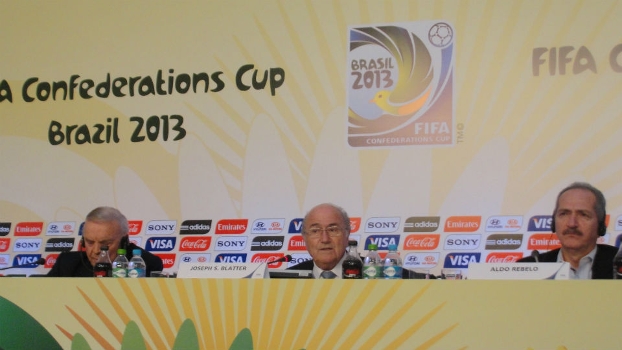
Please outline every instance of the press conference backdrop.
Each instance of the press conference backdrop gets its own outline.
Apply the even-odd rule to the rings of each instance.
[[[182,261],[259,262],[291,254],[295,263],[308,259],[300,233],[302,216],[314,205],[329,201],[344,207],[352,217],[353,235],[361,249],[375,242],[383,253],[391,243],[397,244],[408,269],[426,268],[438,273],[442,267],[465,267],[471,262],[510,262],[536,249],[545,251],[560,244],[550,232],[550,217],[557,192],[573,181],[588,181],[604,191],[608,201],[608,231],[600,241],[615,245],[622,230],[622,160],[619,155],[622,141],[622,41],[619,35],[622,5],[619,1],[314,1],[282,2],[269,0],[228,2],[22,2],[2,1],[0,59],[0,268],[45,259],[43,266],[15,269],[10,273],[27,275],[46,273],[61,250],[76,250],[81,225],[88,211],[102,204],[119,208],[131,222],[131,240],[162,257],[167,270],[176,271]]]

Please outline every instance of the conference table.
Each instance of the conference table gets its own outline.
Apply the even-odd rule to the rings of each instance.
[[[0,348],[6,349],[333,349],[622,349],[622,335],[615,314],[622,284],[613,280],[598,281],[556,280],[519,281],[453,280],[368,280],[149,278],[129,279],[107,278],[60,278],[0,277]]]

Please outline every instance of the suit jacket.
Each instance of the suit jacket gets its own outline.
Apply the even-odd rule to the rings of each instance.
[[[49,277],[94,277],[93,267],[87,257],[85,252],[81,251],[71,251],[69,252],[64,252],[59,255],[54,265],[47,275]],[[150,276],[151,271],[161,271],[163,267],[162,259],[131,243],[127,245],[127,249],[126,257],[130,260],[133,255],[132,249],[141,249],[141,256],[145,262],[146,266],[146,277]]]
[[[613,260],[618,251],[617,247],[602,244],[598,244],[594,260],[592,264],[592,279],[613,279]],[[558,248],[539,255],[539,262],[557,262],[557,258],[560,248]],[[536,262],[534,257],[529,256],[516,261],[519,262]]]
[[[403,268],[402,271],[402,279],[426,279],[425,274],[416,272]],[[307,260],[303,262],[286,269],[288,270],[313,270],[314,266],[313,260]],[[429,277],[431,279],[436,279],[436,276],[430,274]]]

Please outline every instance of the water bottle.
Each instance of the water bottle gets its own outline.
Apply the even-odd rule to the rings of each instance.
[[[382,261],[377,251],[377,244],[368,244],[368,253],[364,260],[363,265],[363,277],[366,279],[374,279],[383,277],[383,266]]]
[[[389,250],[384,260],[384,264],[383,273],[385,279],[402,279],[402,261],[397,250],[397,246],[395,244],[391,244],[388,248]]]
[[[622,279],[622,245],[621,245],[619,250],[615,256],[613,260],[613,278],[616,279]]]
[[[121,248],[117,250],[117,256],[112,264],[112,277],[122,278],[127,277],[128,267],[128,260],[125,255],[127,250]]]
[[[146,277],[146,265],[144,261],[141,256],[141,249],[133,249],[133,256],[130,260],[128,264],[128,277],[133,278],[142,277]]]
[[[363,266],[362,262],[358,254],[357,247],[357,241],[351,240],[348,242],[347,255],[342,265],[342,279],[361,279]]]
[[[108,246],[102,246],[101,249],[100,255],[93,269],[95,277],[111,277],[112,273],[112,265],[109,257],[108,250]]]

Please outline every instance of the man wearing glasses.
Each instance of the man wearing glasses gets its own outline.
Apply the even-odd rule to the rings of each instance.
[[[313,260],[309,260],[288,268],[292,270],[312,270],[315,278],[324,278],[329,279],[342,277],[342,263],[345,258],[346,249],[348,245],[348,239],[350,232],[350,220],[344,209],[338,206],[329,203],[325,203],[316,206],[309,211],[304,218],[302,233],[307,249]]]

